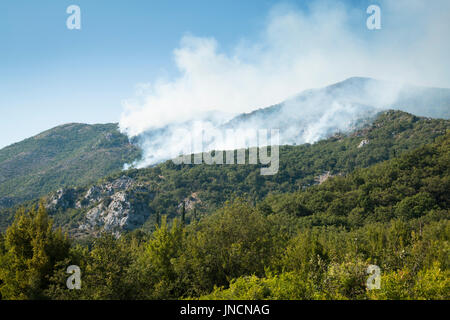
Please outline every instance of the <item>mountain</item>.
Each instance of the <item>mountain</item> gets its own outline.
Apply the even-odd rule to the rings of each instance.
[[[419,116],[437,118],[450,119],[450,89],[444,88],[433,88],[408,85],[360,77],[353,77],[343,81],[323,88],[307,90],[279,104],[256,110],[250,113],[238,115],[223,125],[227,128],[244,128],[257,125],[261,128],[281,128],[282,144],[313,142],[311,139],[323,138],[337,131],[345,131],[353,128],[353,125],[366,116],[374,114],[382,110],[393,109],[399,110]],[[327,120],[322,126],[317,126],[317,122]],[[291,134],[291,127],[298,129]],[[315,130],[316,134],[312,136],[309,132]]]
[[[194,135],[197,140],[196,128],[200,126],[204,128],[206,132],[215,132],[211,128],[225,133],[227,129],[236,130],[279,129],[280,139],[280,144],[298,145],[305,143],[313,143],[326,138],[337,132],[349,132],[361,126],[368,118],[372,118],[380,111],[392,109],[399,110],[423,117],[450,119],[450,89],[420,87],[366,78],[354,77],[322,88],[306,90],[291,98],[279,104],[238,115],[230,119],[223,117],[212,118],[208,117],[194,119],[184,123],[170,124],[162,128],[148,130],[133,138],[133,141],[143,149],[143,159],[135,164],[136,168],[141,168],[159,163],[172,158],[174,153],[191,148],[190,136]],[[215,137],[204,147],[205,151],[215,148],[226,148],[221,139]],[[188,134],[178,134],[181,127]],[[195,148],[192,152],[202,152]]]
[[[180,214],[182,203],[185,204],[187,222],[192,221],[220,207],[228,200],[238,197],[243,197],[256,202],[273,193],[294,192],[322,182],[333,176],[347,174],[358,168],[364,168],[395,157],[429,143],[442,136],[450,129],[450,121],[420,117],[399,111],[386,111],[378,114],[375,120],[358,129],[347,134],[338,134],[314,144],[306,144],[298,146],[280,146],[279,172],[272,176],[261,176],[259,165],[175,165],[171,160],[150,168],[130,170],[116,173],[94,184],[76,188],[63,188],[48,196],[45,203],[57,223],[63,226],[76,236],[94,235],[103,230],[111,231],[117,234],[140,228],[147,230],[152,229],[160,216],[167,215],[170,219]]]
[[[385,119],[385,136],[373,139],[371,147],[355,151],[348,145],[333,144],[332,149],[346,147],[345,152],[338,154],[339,160],[332,160],[321,148],[326,142],[311,146],[307,145],[331,137],[336,133],[350,140],[350,134],[372,123],[381,110],[391,107],[427,117],[448,119],[450,115],[450,89],[429,88],[409,86],[366,78],[355,77],[323,88],[307,90],[281,104],[236,116],[230,120],[230,115],[206,114],[199,120],[208,122],[215,128],[223,129],[262,128],[280,128],[281,145],[295,145],[306,144],[292,151],[292,147],[283,146],[281,152],[296,154],[298,152],[309,159],[292,159],[296,164],[285,163],[281,173],[267,180],[256,175],[256,171],[247,167],[236,172],[234,168],[219,173],[207,166],[197,166],[193,168],[173,169],[170,163],[161,163],[171,158],[169,149],[178,142],[179,137],[173,136],[171,132],[181,124],[176,124],[155,130],[151,130],[131,139],[119,132],[117,124],[92,125],[80,124],[67,124],[51,129],[33,137],[0,150],[0,208],[8,208],[25,201],[37,199],[59,189],[61,198],[72,197],[63,190],[92,185],[102,178],[109,177],[116,171],[117,178],[122,175],[122,168],[142,158],[136,167],[141,168],[159,164],[154,171],[149,171],[154,189],[163,191],[152,192],[154,198],[150,204],[143,204],[138,212],[146,211],[153,213],[166,211],[173,216],[182,198],[206,189],[210,191],[202,201],[203,205],[214,206],[226,200],[225,191],[241,194],[245,193],[256,198],[275,190],[284,192],[315,183],[314,179],[325,179],[328,171],[333,174],[387,159],[406,148],[417,147],[445,131],[448,122],[403,115],[404,120]],[[393,140],[387,133],[387,127],[393,127],[391,134],[395,137],[401,132],[409,130],[419,137],[418,143],[407,139]],[[167,175],[171,177],[167,182],[152,172],[168,169]],[[241,187],[234,189],[230,183],[224,180],[223,172],[229,174],[228,178]],[[190,176],[184,183],[184,177],[171,174],[177,170]],[[215,190],[203,185],[206,181],[215,184],[220,181]],[[365,155],[365,149],[372,150],[376,155]],[[183,184],[193,183],[190,193]],[[133,228],[143,224],[139,217]],[[192,130],[192,121],[184,125]],[[143,169],[138,175],[145,175],[147,171]],[[247,187],[242,187],[241,181],[246,181]],[[71,199],[67,208],[74,207]],[[137,197],[147,193],[139,191]],[[378,150],[371,149],[379,143]],[[361,160],[361,154],[369,158]],[[62,223],[67,220],[63,214]],[[147,197],[143,203],[151,201]],[[398,129],[394,123],[401,124]],[[81,208],[74,208],[78,213]],[[112,225],[118,224],[111,220]]]
[[[46,131],[36,136],[14,144],[0,150],[0,208],[9,207],[26,200],[34,199],[62,187],[86,185],[123,168],[125,164],[133,163],[142,157],[137,163],[139,168],[160,163],[171,158],[170,146],[178,144],[179,137],[173,135],[174,130],[182,126],[191,131],[193,125],[192,121],[187,123],[170,125],[156,130],[151,130],[131,139],[131,144],[127,137],[119,132],[116,124],[93,125],[79,124],[66,124]],[[272,128],[280,128],[280,144],[288,144],[292,145],[315,142],[328,137],[337,132],[349,132],[360,127],[381,110],[391,107],[421,116],[446,119],[450,119],[450,89],[429,88],[400,85],[394,83],[366,78],[355,77],[323,88],[307,90],[280,104],[233,117],[229,114],[209,113],[195,120],[207,122],[213,127],[221,129]]]
[[[125,163],[132,161],[140,156],[140,152],[137,147],[129,143],[128,138],[119,132],[117,124],[100,124],[92,125],[72,123],[53,128],[33,137],[6,147],[0,150],[0,207],[8,207],[26,200],[34,199],[62,187],[83,185],[95,182],[100,178],[110,174],[115,171],[120,171]]]

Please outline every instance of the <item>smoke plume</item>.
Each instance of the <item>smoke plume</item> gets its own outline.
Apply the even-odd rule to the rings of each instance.
[[[403,83],[433,86],[450,87],[450,61],[447,57],[450,47],[449,39],[450,3],[446,1],[425,2],[413,0],[394,1],[381,1],[382,29],[374,31],[367,30],[365,21],[368,16],[365,7],[354,7],[334,1],[314,1],[304,10],[285,5],[274,7],[269,14],[265,27],[257,39],[241,40],[232,50],[225,52],[212,36],[208,38],[187,35],[182,38],[179,47],[173,51],[174,62],[179,70],[179,76],[169,81],[158,79],[142,86],[136,97],[124,102],[124,111],[119,127],[144,149],[144,157],[134,166],[143,167],[168,159],[186,149],[186,139],[176,135],[175,129],[200,127],[210,130],[214,128],[280,128],[281,143],[295,143],[314,142],[335,131],[347,131],[362,117],[370,115],[393,104],[397,98]],[[383,83],[356,78],[346,83],[344,91],[332,86],[326,90],[305,90],[312,88],[319,88],[358,75],[390,81]],[[258,112],[246,117],[232,116],[277,104],[276,111]]]

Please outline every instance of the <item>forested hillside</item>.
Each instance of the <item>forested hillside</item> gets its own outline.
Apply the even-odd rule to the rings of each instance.
[[[0,240],[0,292],[3,299],[31,298],[74,299],[160,299],[187,298],[240,299],[450,299],[449,247],[450,229],[449,219],[450,131],[432,143],[407,152],[395,158],[343,176],[332,177],[321,184],[291,193],[270,196],[254,204],[242,198],[234,199],[207,216],[191,219],[190,224],[177,218],[168,226],[164,215],[154,233],[134,231],[117,239],[106,232],[89,246],[74,245],[57,230],[53,230],[43,204],[36,210],[17,212],[15,221]],[[81,290],[66,290],[66,267],[72,264],[78,265],[82,269],[83,279]],[[368,290],[366,283],[368,277],[367,268],[370,264],[380,267],[381,284],[379,289]]]
[[[171,160],[151,168],[119,172],[91,186],[63,190],[49,196],[46,203],[57,224],[69,229],[71,234],[90,235],[104,229],[110,231],[121,232],[137,229],[152,230],[156,221],[163,215],[168,215],[169,220],[181,214],[181,205],[185,202],[186,218],[188,222],[197,217],[208,214],[222,206],[224,202],[238,196],[253,202],[261,200],[270,193],[294,192],[322,182],[329,177],[337,175],[345,175],[357,168],[363,168],[394,157],[425,144],[433,142],[435,138],[441,136],[450,128],[448,120],[428,119],[397,111],[381,112],[375,120],[362,129],[346,135],[340,134],[311,145],[289,146],[280,146],[280,171],[274,176],[261,176],[258,165],[175,165]]]
[[[110,174],[115,171],[120,171],[125,163],[132,161],[141,155],[138,148],[130,144],[127,137],[119,132],[116,124],[107,124],[89,125],[72,123],[53,128],[38,135],[7,147],[0,150],[0,208],[8,207],[21,202],[43,196],[52,191],[65,186],[79,186],[94,182],[100,178]]]
[[[420,148],[403,156],[366,169],[356,171],[346,177],[336,177],[319,186],[300,192],[267,198],[254,209],[267,219],[273,221],[285,220],[282,229],[292,235],[278,260],[272,262],[271,271],[250,273],[233,280],[223,288],[215,288],[214,292],[202,298],[215,299],[413,299],[450,299],[450,251],[449,197],[450,181],[450,132],[437,143]],[[366,290],[367,264],[375,264],[382,269],[381,288],[376,290]],[[298,226],[293,227],[288,221]],[[294,230],[300,230],[297,235]]]

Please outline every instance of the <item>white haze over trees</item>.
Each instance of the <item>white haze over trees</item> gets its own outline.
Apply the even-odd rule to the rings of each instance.
[[[366,8],[357,8],[333,1],[313,1],[306,12],[286,5],[273,8],[257,41],[241,40],[231,52],[223,52],[214,37],[205,38],[187,35],[182,38],[179,47],[172,52],[180,76],[170,80],[157,79],[147,84],[141,84],[135,98],[124,101],[124,110],[120,122],[121,130],[137,141],[144,151],[144,158],[133,165],[137,167],[147,166],[173,157],[186,150],[189,139],[174,132],[180,127],[192,132],[199,128],[207,130],[226,128],[241,129],[280,128],[281,144],[314,142],[335,131],[347,131],[360,118],[390,106],[396,101],[403,83],[440,87],[450,87],[450,40],[450,1],[395,0],[379,2],[381,9],[381,30],[371,31],[366,29]],[[390,81],[380,82],[357,78],[345,83],[345,90],[307,90],[326,86],[354,76],[362,76]],[[273,112],[259,112],[250,116],[237,118],[228,123],[232,116],[280,103],[286,101]],[[207,149],[227,149],[245,146],[218,141],[208,144]],[[192,152],[208,151],[202,150],[193,148]]]

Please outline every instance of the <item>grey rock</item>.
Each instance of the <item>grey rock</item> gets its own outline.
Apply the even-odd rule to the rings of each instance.
[[[357,148],[360,148],[367,144],[369,144],[369,140],[367,139],[363,139],[359,144]]]
[[[101,202],[87,212],[85,220],[79,227],[80,230],[83,230],[88,232],[100,229],[104,231],[112,232],[118,236],[122,231],[135,229],[141,226],[147,219],[149,215],[148,201],[136,198],[134,191],[128,190],[123,190],[115,193],[111,196]]]
[[[56,193],[52,194],[48,200],[46,206],[47,209],[53,210],[62,209],[64,210],[73,207],[76,197],[76,193],[74,189],[70,188],[61,188],[56,191]]]

